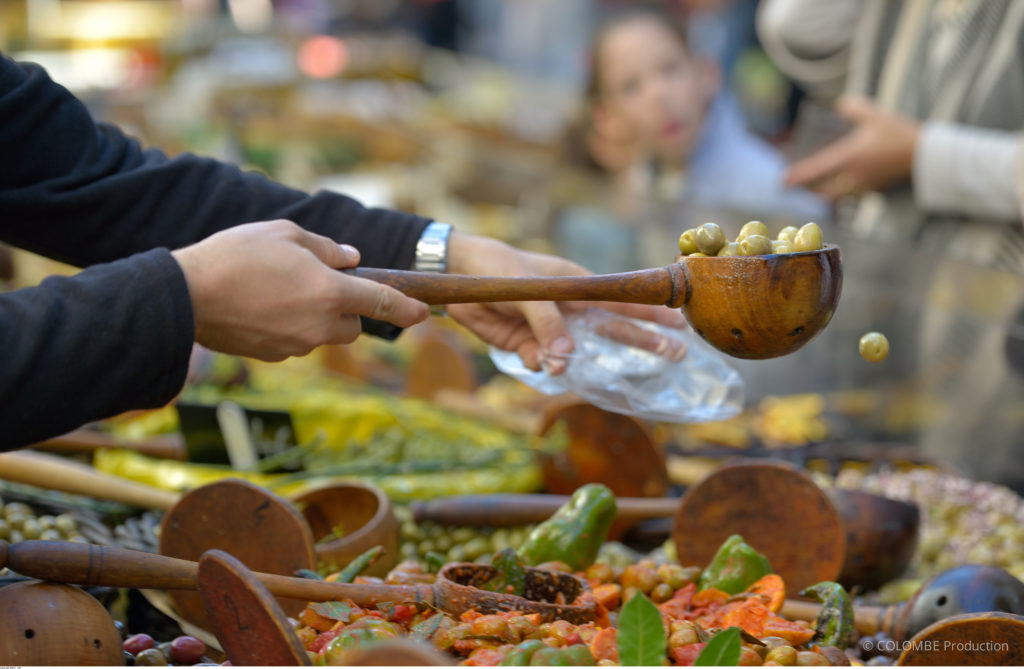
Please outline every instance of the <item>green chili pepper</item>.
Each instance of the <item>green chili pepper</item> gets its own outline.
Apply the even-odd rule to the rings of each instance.
[[[812,598],[823,605],[815,621],[816,634],[812,640],[824,646],[835,646],[844,649],[851,644],[855,636],[854,623],[854,612],[852,602],[848,594],[842,586],[835,582],[825,581],[809,587],[800,592],[801,596]]]
[[[529,664],[532,666],[575,666],[572,656],[566,653],[564,648],[551,648],[538,649],[531,657]]]
[[[528,666],[534,653],[548,646],[541,641],[536,639],[524,641],[517,645],[513,650],[508,653],[498,666]]]
[[[729,537],[720,547],[701,575],[699,589],[715,588],[734,595],[744,591],[761,577],[773,571],[766,557],[755,550],[744,541],[743,537],[737,534]]]
[[[617,511],[614,494],[606,486],[599,484],[588,484],[576,490],[569,501],[547,520],[537,526],[519,549],[519,553],[526,564],[535,565],[552,561],[562,561],[575,570],[581,570],[593,564],[599,549],[606,538]]]
[[[377,560],[383,552],[383,547],[378,545],[361,554],[354,559],[340,572],[338,577],[335,582],[344,583],[350,583],[360,574]]]

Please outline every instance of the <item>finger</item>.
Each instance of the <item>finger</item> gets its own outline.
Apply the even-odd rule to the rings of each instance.
[[[567,302],[562,305],[567,310],[577,311],[595,307],[630,318],[649,321],[677,329],[681,329],[687,326],[687,321],[681,310],[663,306],[646,305],[611,302]]]
[[[837,114],[846,119],[855,123],[859,123],[865,121],[874,116],[877,112],[877,108],[873,102],[869,99],[856,96],[844,96],[837,101],[835,107]]]
[[[358,316],[350,314],[342,314],[332,325],[329,331],[325,344],[349,344],[355,341],[362,332],[361,322]]]
[[[302,230],[295,239],[296,243],[310,251],[322,262],[333,269],[343,269],[357,266],[360,260],[359,251],[350,245],[336,243],[332,239]]]
[[[536,340],[531,338],[516,347],[515,350],[525,366],[532,371],[541,371],[541,353],[540,348]]]
[[[568,363],[567,356],[573,351],[573,343],[566,327],[558,306],[552,302],[521,302],[518,306],[530,327],[539,348],[539,362],[553,376],[564,372]]]
[[[596,333],[610,340],[647,351],[675,362],[682,360],[686,352],[686,346],[683,340],[672,337],[667,337],[638,326],[629,321],[621,319],[615,319],[597,324],[594,329]]]
[[[356,314],[391,323],[401,327],[408,327],[424,320],[430,315],[428,305],[405,295],[392,287],[361,278],[338,274],[339,279],[343,285],[343,308],[346,313]]]
[[[852,156],[853,150],[853,141],[847,136],[823,148],[810,156],[791,165],[785,174],[785,184],[791,187],[808,185],[821,179],[843,170]]]

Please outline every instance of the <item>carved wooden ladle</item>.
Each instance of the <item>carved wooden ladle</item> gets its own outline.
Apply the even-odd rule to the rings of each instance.
[[[451,563],[442,568],[433,585],[394,585],[346,584],[255,572],[256,577],[274,596],[302,601],[333,601],[349,599],[360,606],[368,607],[384,601],[422,603],[455,615],[471,610],[487,613],[514,611],[539,614],[543,621],[562,619],[578,624],[593,621],[595,617],[594,603],[585,599],[579,604],[572,603],[587,590],[586,583],[571,574],[527,568],[524,597],[489,591],[478,588],[496,575],[497,571],[493,566],[467,563]],[[5,566],[22,575],[60,583],[149,589],[194,590],[198,589],[198,563],[127,549],[69,542],[32,540],[11,544],[0,540],[0,568]]]
[[[512,301],[605,301],[681,307],[693,329],[713,346],[734,357],[762,360],[792,353],[816,336],[831,320],[841,291],[842,279],[841,251],[834,245],[826,245],[823,249],[799,253],[752,256],[686,258],[666,267],[617,274],[551,277],[501,277],[440,274],[370,268],[346,270],[354,275],[392,286],[407,295],[432,305]]]

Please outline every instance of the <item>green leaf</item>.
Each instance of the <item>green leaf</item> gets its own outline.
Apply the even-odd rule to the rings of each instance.
[[[351,615],[352,606],[347,602],[319,602],[310,604],[311,609],[318,614],[326,618],[347,623]]]
[[[442,613],[438,613],[412,627],[410,631],[410,637],[414,639],[426,640],[430,640],[439,628],[445,617]]]
[[[695,660],[694,666],[737,666],[740,658],[741,650],[741,630],[737,627],[731,627],[713,636]]]
[[[621,666],[661,666],[666,659],[667,641],[661,615],[656,606],[642,594],[637,594],[626,603],[619,616],[617,642]]]
[[[307,569],[302,569],[296,570],[295,575],[300,578],[323,581],[324,579],[320,574],[314,571]]]

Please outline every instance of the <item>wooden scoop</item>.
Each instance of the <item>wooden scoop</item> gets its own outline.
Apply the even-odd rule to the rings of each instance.
[[[516,301],[607,301],[680,307],[696,332],[718,349],[734,357],[757,359],[777,357],[795,351],[816,336],[830,321],[840,295],[842,280],[841,255],[837,246],[827,245],[822,250],[780,255],[701,258],[687,258],[666,267],[618,274],[553,277],[497,277],[438,274],[368,268],[351,270],[355,275],[386,284],[428,304]]]
[[[998,612],[976,614],[962,614],[935,623],[922,630],[912,638],[900,655],[898,665],[903,666],[958,666],[973,665],[996,666],[1024,666],[1024,616]]]
[[[497,575],[493,566],[453,562],[442,569],[433,585],[381,585],[345,584],[254,572],[259,581],[276,597],[297,600],[301,602],[351,600],[360,606],[369,607],[383,601],[421,603],[457,615],[472,609],[486,614],[513,610],[527,613],[538,613],[543,621],[562,619],[578,624],[594,621],[595,609],[593,601],[577,605],[555,603],[560,594],[566,602],[573,602],[588,589],[586,584],[574,575],[527,568],[525,597],[482,590],[476,587]],[[177,590],[197,590],[198,564],[194,562],[125,549],[68,542],[31,540],[10,545],[0,540],[0,568],[5,566],[22,575],[63,583],[117,587]]]

